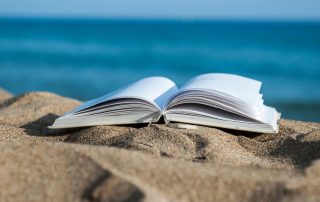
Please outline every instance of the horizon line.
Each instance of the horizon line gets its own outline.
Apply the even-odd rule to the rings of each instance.
[[[191,17],[176,17],[172,16],[166,17],[162,17],[140,16],[133,16],[135,17],[129,16],[72,16],[62,15],[58,16],[32,15],[0,15],[0,19],[26,20],[30,19],[31,20],[100,20],[129,21],[166,21],[189,22],[235,22],[277,22],[282,23],[280,22],[288,23],[292,22],[293,23],[320,23],[320,18],[261,18],[255,18],[233,17],[210,17],[212,18],[204,17],[199,17],[195,18]]]

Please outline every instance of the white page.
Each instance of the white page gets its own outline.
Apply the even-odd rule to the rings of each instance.
[[[260,89],[261,85],[261,82],[249,78],[243,77],[237,75],[217,73],[211,73],[209,74],[204,74],[196,77],[192,79],[183,86],[180,90],[189,90],[200,89],[212,91],[212,90],[221,92],[232,96],[252,104],[256,104],[261,98],[259,94]]]
[[[231,122],[228,120],[217,119],[203,116],[203,117],[196,116],[192,115],[176,114],[168,114],[165,118],[166,123],[173,121],[176,122],[186,123],[199,125],[219,127],[220,128],[227,128],[231,129],[247,131],[263,133],[277,133],[278,131],[278,127],[276,124],[272,125],[267,124],[263,123],[250,123],[234,121]]]
[[[174,82],[164,77],[147,77],[118,90],[112,92],[96,99],[87,102],[73,110],[67,113],[67,115],[87,108],[102,102],[108,101],[113,99],[126,98],[135,98],[144,100],[156,106],[159,110],[163,109],[164,104],[169,97],[177,91],[177,88]]]

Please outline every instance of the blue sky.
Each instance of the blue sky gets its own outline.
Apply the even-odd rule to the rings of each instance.
[[[127,18],[159,18],[206,19],[269,19],[302,20],[320,20],[320,0],[192,0],[109,0],[0,0],[0,16],[27,16],[66,17],[70,17]]]

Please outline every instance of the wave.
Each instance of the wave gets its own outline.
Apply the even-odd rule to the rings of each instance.
[[[116,68],[123,66],[131,66],[140,70],[152,68],[157,68],[168,69],[178,71],[182,69],[189,71],[215,71],[228,72],[239,71],[245,74],[247,73],[259,75],[261,74],[273,76],[285,75],[291,77],[301,77],[316,78],[320,77],[320,61],[318,52],[307,52],[303,50],[289,51],[285,51],[281,49],[252,46],[248,45],[239,47],[200,45],[192,44],[170,45],[170,42],[139,44],[119,44],[88,42],[80,42],[61,40],[12,39],[0,39],[0,65],[10,64],[14,66],[33,65],[60,65],[67,64],[70,66],[82,67],[93,66],[112,66]],[[12,58],[19,58],[19,60],[12,60]]]

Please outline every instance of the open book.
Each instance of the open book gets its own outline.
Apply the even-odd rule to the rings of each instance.
[[[163,77],[150,77],[143,79],[96,99],[87,102],[55,120],[54,124],[49,128],[67,128],[100,125],[115,125],[157,122],[163,116],[166,123],[171,122],[176,122],[209,126],[256,132],[278,133],[278,122],[280,115],[275,109],[264,105],[262,97],[260,93],[261,82],[240,76],[228,74],[215,74],[211,73],[198,76],[192,79],[179,89],[178,89],[173,81]]]

